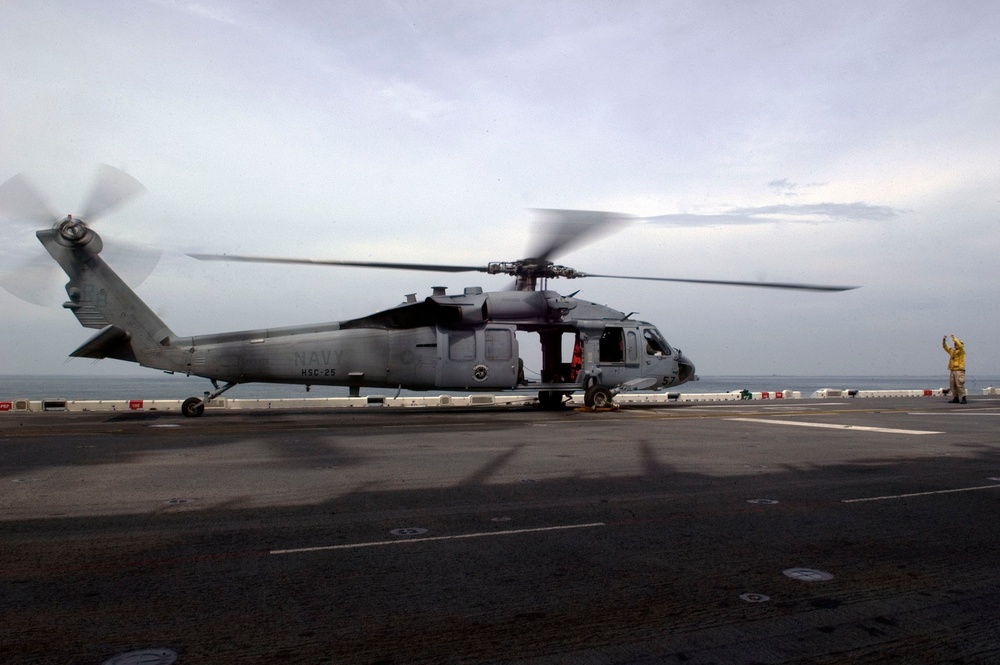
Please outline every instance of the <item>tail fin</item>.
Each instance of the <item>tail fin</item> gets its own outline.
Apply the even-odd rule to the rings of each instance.
[[[99,333],[71,354],[76,357],[112,358],[134,362],[153,367],[161,365],[156,361],[164,355],[164,347],[169,347],[173,333],[166,325],[99,256],[103,243],[97,234],[80,222],[69,218],[58,227],[36,232],[37,237],[70,278],[66,288],[70,300],[63,305],[71,310],[84,327],[100,329]]]

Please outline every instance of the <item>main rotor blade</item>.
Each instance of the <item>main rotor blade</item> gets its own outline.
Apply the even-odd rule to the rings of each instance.
[[[99,165],[94,184],[89,198],[84,207],[83,218],[86,222],[91,222],[119,207],[132,198],[147,191],[145,187],[134,178],[126,173],[114,167],[107,165]]]
[[[761,288],[830,292],[839,292],[861,288],[857,286],[824,285],[778,282],[753,281],[711,280],[700,279],[666,278],[638,276],[608,275],[587,273],[579,276],[584,277],[591,277],[669,282],[715,285],[741,286]]]
[[[22,174],[17,174],[9,179],[0,186],[0,215],[13,221],[21,221],[36,225],[44,225],[48,227],[58,221],[58,217],[52,210],[28,179]]]
[[[310,265],[337,266],[408,270],[455,273],[464,272],[488,272],[488,268],[483,266],[467,266],[432,264],[380,262],[345,261],[318,259],[269,257],[221,254],[188,253],[188,255],[196,259],[204,261],[228,261],[273,264]]]
[[[543,261],[550,260],[574,247],[592,242],[603,236],[619,230],[622,226],[634,217],[619,213],[599,211],[548,209],[536,209],[542,215],[542,220],[538,228],[531,258]]]

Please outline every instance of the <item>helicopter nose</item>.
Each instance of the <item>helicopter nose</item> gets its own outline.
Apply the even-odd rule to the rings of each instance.
[[[695,377],[695,368],[694,363],[681,352],[677,360],[678,364],[678,379],[677,383],[680,384],[690,381]]]

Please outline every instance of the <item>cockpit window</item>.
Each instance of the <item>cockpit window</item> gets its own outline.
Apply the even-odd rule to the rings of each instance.
[[[646,350],[648,355],[654,355],[658,354],[665,355],[670,355],[671,351],[669,346],[656,329],[652,328],[643,329],[643,335],[646,342]]]

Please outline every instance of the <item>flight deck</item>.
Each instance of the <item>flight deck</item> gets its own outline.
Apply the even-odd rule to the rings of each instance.
[[[1000,658],[997,512],[1000,508],[1000,395],[972,395],[964,406],[941,397],[844,397],[682,401],[601,411],[573,408],[547,412],[528,405],[484,404],[456,408],[222,409],[191,419],[165,409],[22,411],[0,414],[0,583],[3,595],[0,661],[105,664],[145,649],[177,662],[430,663],[446,662],[597,663],[995,662]]]

